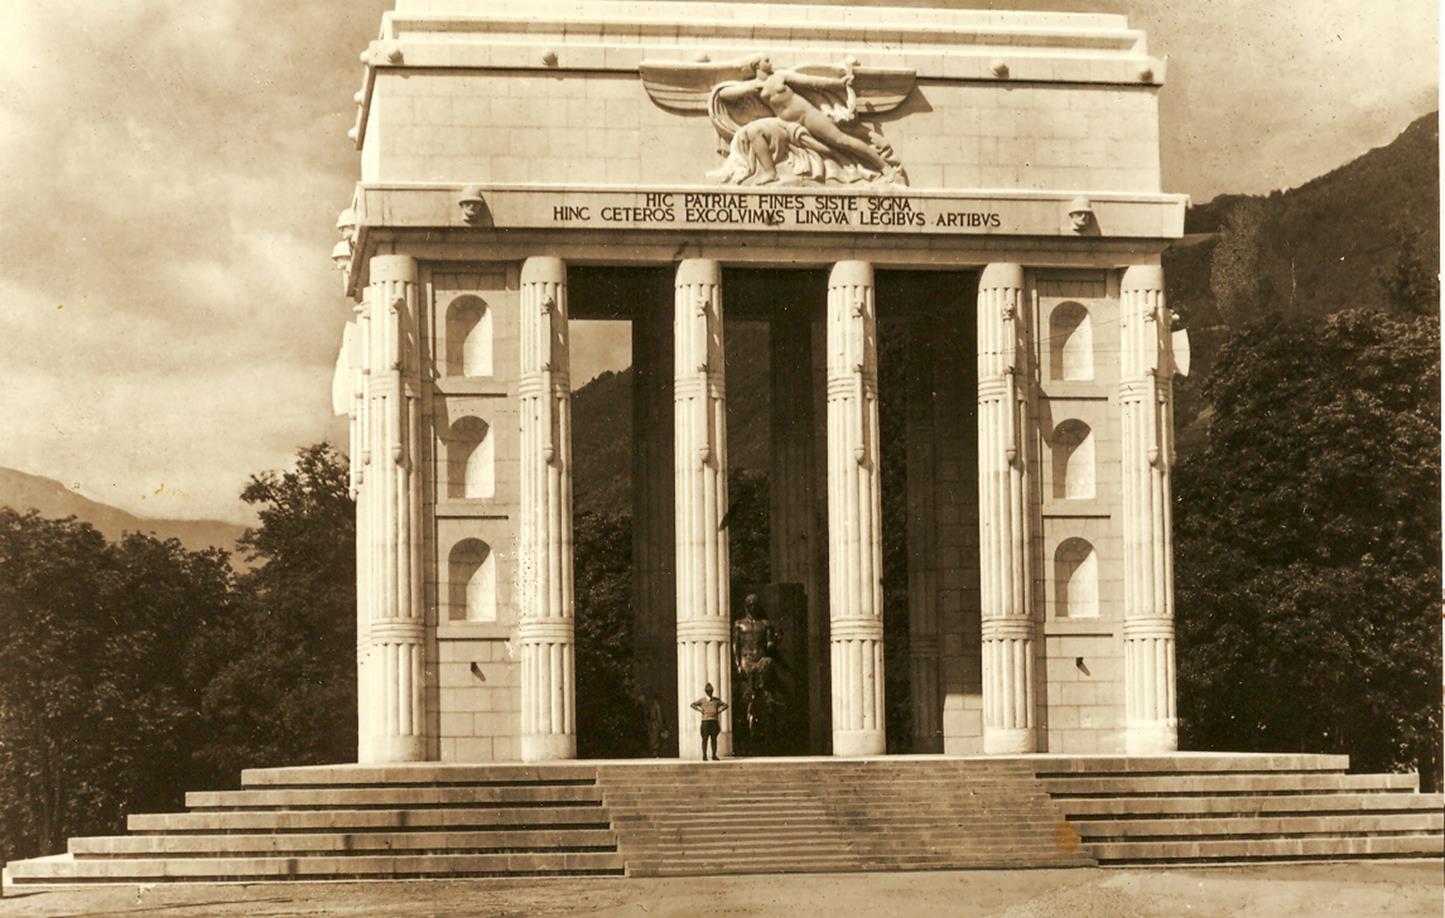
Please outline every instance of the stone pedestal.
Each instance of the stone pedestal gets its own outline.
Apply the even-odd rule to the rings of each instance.
[[[358,568],[358,595],[366,597],[358,677],[362,711],[358,759],[364,763],[422,761],[427,755],[424,698],[424,629],[420,527],[421,505],[419,410],[420,386],[418,356],[410,345],[418,333],[417,263],[410,256],[380,255],[370,259],[370,284],[365,295],[361,345],[365,395],[361,413],[361,471],[358,477],[358,540],[362,563]]]
[[[532,257],[525,261],[521,272],[519,385],[519,521],[517,554],[519,621],[517,633],[521,660],[521,756],[524,762],[576,757],[571,451],[571,398],[569,376],[566,264],[554,257]]]
[[[876,333],[873,268],[867,261],[839,261],[830,273],[827,314],[827,399],[830,619],[833,754],[839,756],[879,755],[886,750],[885,728],[881,524]]]
[[[1119,397],[1122,444],[1122,489],[1126,737],[1126,750],[1131,754],[1165,753],[1177,750],[1177,718],[1175,706],[1175,649],[1172,550],[1172,500],[1170,480],[1173,451],[1171,314],[1165,302],[1163,270],[1157,266],[1134,266],[1125,271],[1121,286],[1121,337]]]
[[[723,524],[728,509],[723,317],[720,268],[717,262],[703,259],[682,260],[676,276],[674,323],[674,431],[677,652],[679,751],[682,758],[701,758],[697,735],[699,718],[689,705],[702,695],[704,683],[712,683],[719,698],[731,699],[730,607],[728,533]],[[731,754],[731,711],[724,711],[720,720],[719,755]]]
[[[997,263],[985,267],[979,282],[977,324],[978,374],[978,460],[984,723],[984,750],[989,753],[1025,753],[1036,751],[1034,665],[1034,631],[1029,543],[1030,499],[1026,432],[1029,428],[1028,396],[1032,364],[1028,330],[1031,326],[1021,265]]]

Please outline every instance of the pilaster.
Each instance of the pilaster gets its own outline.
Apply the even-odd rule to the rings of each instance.
[[[1119,390],[1122,443],[1124,559],[1124,617],[1126,724],[1126,750],[1131,754],[1165,753],[1177,750],[1171,475],[1173,458],[1172,351],[1172,315],[1165,302],[1163,269],[1158,266],[1134,266],[1125,271],[1121,285],[1121,368]]]
[[[521,435],[519,453],[519,520],[517,558],[519,615],[518,637],[521,657],[521,756],[524,762],[576,757],[572,499],[571,398],[569,372],[566,266],[559,258],[535,257],[525,260],[521,274],[520,318],[519,405]]]
[[[886,751],[885,731],[879,420],[877,394],[877,347],[873,268],[868,262],[846,261],[835,264],[829,279],[827,318],[827,427],[828,453],[830,628],[834,756],[879,755]]]
[[[1030,429],[1029,395],[1033,368],[1029,338],[1030,321],[1023,269],[1019,264],[997,263],[986,266],[979,281],[977,324],[978,358],[978,460],[984,724],[984,750],[989,753],[1026,753],[1036,751],[1036,696],[1034,668],[1035,625],[1032,616],[1032,575],[1029,562],[1029,487],[1026,431]]]
[[[691,702],[702,695],[704,683],[712,683],[719,698],[731,700],[731,671],[728,531],[723,524],[728,510],[723,313],[720,267],[715,260],[689,259],[680,262],[676,276],[674,304],[674,432],[677,652],[679,753],[682,758],[701,758],[697,714],[690,709]],[[731,712],[722,713],[718,746],[719,755],[731,754]]]

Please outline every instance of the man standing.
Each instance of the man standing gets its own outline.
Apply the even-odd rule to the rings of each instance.
[[[717,739],[720,733],[720,714],[728,707],[727,703],[714,696],[714,687],[710,682],[704,685],[704,697],[693,702],[690,706],[701,714],[701,727],[702,757],[705,762],[708,758],[708,744],[710,739],[712,746],[712,761],[718,761],[717,748]]]

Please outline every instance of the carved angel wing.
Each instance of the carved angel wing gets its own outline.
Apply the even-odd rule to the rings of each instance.
[[[725,62],[644,61],[639,64],[639,75],[648,94],[659,106],[673,111],[705,113],[708,109],[708,99],[714,88],[720,83],[745,81],[754,78],[753,60],[742,59]]]
[[[725,82],[744,82],[754,78],[757,56],[722,62],[643,61],[639,66],[639,73],[648,95],[660,106],[674,111],[704,113],[709,109],[709,97],[718,85]],[[793,68],[796,72],[810,75],[838,77],[852,71],[855,115],[885,113],[897,107],[908,96],[914,85],[917,72],[910,68],[890,68],[840,64],[812,63]],[[841,92],[835,104],[847,104]]]

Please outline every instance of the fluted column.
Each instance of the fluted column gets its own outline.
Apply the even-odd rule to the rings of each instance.
[[[677,652],[679,749],[681,758],[701,758],[697,716],[689,704],[701,696],[704,684],[711,681],[719,698],[731,701],[731,665],[728,532],[722,525],[728,509],[723,320],[720,267],[714,260],[690,259],[680,262],[675,283],[674,342],[674,432]],[[731,754],[731,712],[722,713],[718,750],[720,755]]]
[[[1124,621],[1126,721],[1126,750],[1132,754],[1171,752],[1177,749],[1171,490],[1170,477],[1173,455],[1171,314],[1165,303],[1163,269],[1158,266],[1134,266],[1125,271],[1121,287],[1121,368],[1119,390],[1122,443],[1124,559]]]
[[[913,732],[913,753],[942,752],[943,742],[940,697],[940,643],[938,635],[936,529],[934,377],[933,322],[931,317],[919,317],[907,327],[908,388],[906,393],[907,519],[910,694]]]
[[[520,350],[518,390],[520,423],[517,570],[519,614],[518,637],[521,662],[521,758],[527,762],[576,757],[571,452],[571,434],[566,265],[556,257],[535,257],[525,260],[521,274],[519,331]]]
[[[1036,750],[1034,652],[1035,627],[1032,615],[1032,585],[1029,561],[1029,497],[1027,437],[1032,366],[1028,330],[1031,326],[1022,266],[996,262],[985,267],[979,281],[977,321],[978,363],[978,457],[984,749],[988,753],[1028,753]]]
[[[836,756],[878,755],[886,751],[885,731],[881,524],[876,328],[873,269],[866,261],[837,262],[830,274],[827,313],[827,400],[830,621],[833,751]]]
[[[366,512],[367,507],[361,500],[365,466],[363,457],[368,451],[366,427],[367,374],[364,329],[367,325],[365,296],[355,307],[356,318],[347,325],[344,338],[351,386],[347,407],[349,434],[349,494],[355,506],[355,570],[358,587],[356,598],[356,661],[359,692],[364,692],[369,680],[367,670],[370,642],[369,625],[371,614],[369,593],[360,587],[370,583],[368,569],[371,550],[371,534]],[[372,713],[364,697],[359,694],[357,708],[357,730],[359,754],[370,733],[368,717]]]
[[[366,730],[358,746],[362,762],[399,762],[424,760],[427,754],[424,703],[424,621],[422,608],[420,436],[417,267],[414,258],[400,255],[381,255],[370,259],[370,283],[364,301],[365,402],[362,419],[362,468],[359,474],[358,519],[366,541],[366,563],[358,569],[359,602],[368,605],[367,637],[359,670],[359,704],[366,709],[358,721]]]

